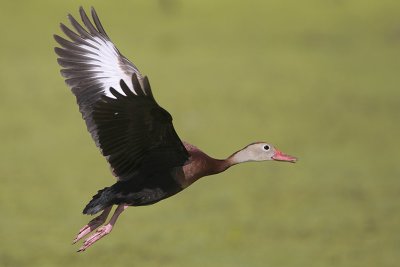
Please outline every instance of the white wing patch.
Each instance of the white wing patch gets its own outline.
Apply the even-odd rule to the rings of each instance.
[[[136,93],[131,81],[131,74],[126,73],[121,66],[122,62],[120,60],[121,56],[115,47],[111,42],[101,38],[97,37],[92,37],[95,41],[88,39],[84,40],[87,42],[94,46],[94,47],[83,44],[78,45],[89,52],[83,56],[87,57],[92,59],[85,62],[91,65],[90,71],[94,73],[93,77],[95,77],[101,83],[104,90],[104,94],[109,97],[115,98],[113,94],[112,95],[110,91],[110,87],[112,87],[121,94],[125,95],[120,87],[120,81],[122,78],[135,95]]]

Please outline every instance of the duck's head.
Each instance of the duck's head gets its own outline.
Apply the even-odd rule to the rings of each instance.
[[[249,145],[232,155],[231,158],[233,158],[235,163],[245,162],[250,161],[265,161],[269,160],[282,161],[294,163],[297,161],[297,158],[283,153],[272,145],[264,142],[257,142]]]

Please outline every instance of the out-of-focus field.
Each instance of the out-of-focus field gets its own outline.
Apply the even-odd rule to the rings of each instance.
[[[317,266],[400,266],[400,1],[316,1],[188,1],[178,0],[137,1],[3,1],[0,5],[0,217],[0,267],[37,266],[261,266]],[[205,178],[178,195],[150,207],[130,208],[121,217],[113,233],[83,254],[74,253],[80,245],[71,245],[74,234],[91,218],[80,213],[95,191],[114,182],[106,163],[90,138],[72,95],[61,78],[53,49],[55,45],[52,34],[60,34],[59,21],[68,24],[66,13],[78,14],[78,6],[87,8],[94,4],[108,33],[123,54],[132,60],[149,77],[158,102],[174,116],[175,127],[182,138],[195,144],[215,157],[224,157],[251,142],[261,140],[269,141],[285,152],[300,157],[299,164],[270,162],[243,164],[218,176]]]

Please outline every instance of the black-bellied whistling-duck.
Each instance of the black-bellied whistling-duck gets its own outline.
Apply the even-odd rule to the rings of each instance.
[[[129,206],[139,206],[152,204],[178,193],[202,177],[219,173],[236,164],[244,162],[273,160],[295,162],[297,158],[283,154],[272,145],[262,142],[253,143],[234,153],[226,159],[220,160],[212,158],[193,145],[181,141],[174,129],[171,115],[155,102],[147,76],[142,76],[134,64],[124,57],[113,44],[102,26],[95,10],[91,9],[94,24],[90,21],[82,6],[79,10],[85,29],[71,15],[67,16],[75,30],[74,32],[61,23],[61,30],[69,37],[70,41],[54,34],[54,38],[63,48],[54,48],[58,56],[58,62],[62,68],[61,73],[77,99],[80,111],[95,142],[111,166],[112,172],[117,179],[116,183],[99,191],[84,209],[82,213],[92,215],[102,211],[101,215],[92,220],[80,230],[73,243],[75,243],[104,223],[108,216],[113,205],[117,205],[115,212],[109,222],[97,230],[92,236],[85,240],[79,251],[83,251],[111,231],[119,215]]]

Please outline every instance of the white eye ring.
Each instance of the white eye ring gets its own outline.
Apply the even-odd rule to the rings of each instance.
[[[263,149],[266,151],[270,150],[270,146],[269,145],[265,145],[264,144]]]

